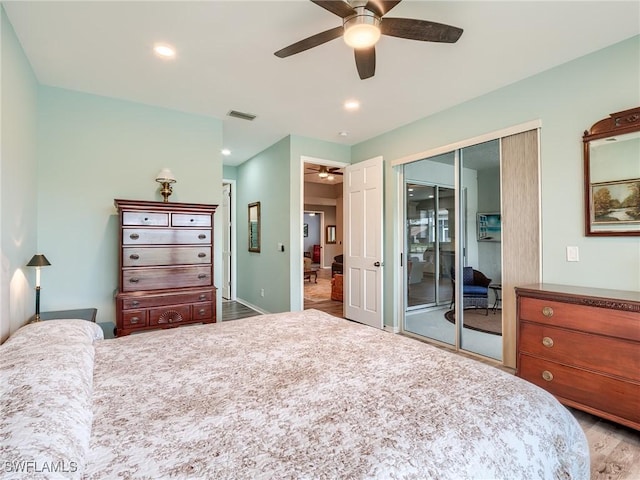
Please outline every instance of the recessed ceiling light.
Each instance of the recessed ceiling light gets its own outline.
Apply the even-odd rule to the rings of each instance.
[[[349,100],[345,101],[344,106],[345,110],[353,111],[359,109],[360,105],[360,102],[356,100],[352,99],[353,100]]]
[[[344,131],[339,132],[339,135],[343,137],[344,137],[348,136],[348,132]]]
[[[166,59],[170,59],[175,57],[176,53],[175,48],[167,44],[163,43],[156,43],[153,49],[156,55],[161,58]]]
[[[232,153],[231,152],[230,150],[225,148],[221,150],[222,155],[227,156],[228,156]]]

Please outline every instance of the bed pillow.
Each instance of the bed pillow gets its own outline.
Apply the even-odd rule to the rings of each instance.
[[[98,334],[93,323],[81,320],[45,321],[23,327],[0,347],[0,457],[2,464],[0,471],[0,479],[21,477],[54,479],[63,478],[81,478],[85,467],[93,418],[92,399],[94,352],[93,342]]]
[[[58,319],[31,323],[22,327],[13,334],[2,346],[5,347],[18,348],[28,345],[61,344],[80,343],[91,344],[97,340],[102,340],[104,337],[101,327],[95,323],[84,320],[76,319]]]

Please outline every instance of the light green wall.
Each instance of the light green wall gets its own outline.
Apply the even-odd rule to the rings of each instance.
[[[237,256],[238,274],[237,294],[239,299],[267,312],[293,311],[302,309],[302,184],[300,180],[302,173],[302,156],[337,162],[349,163],[350,147],[299,136],[288,136],[241,165],[237,169]],[[257,201],[261,201],[262,229],[261,253],[247,252],[247,204]],[[285,252],[278,252],[277,243],[284,243]],[[261,289],[265,289],[265,297],[260,296]]]
[[[0,205],[1,270],[0,285],[0,342],[24,323],[35,312],[34,299],[35,276],[33,270],[24,266],[37,251],[37,158],[35,137],[37,129],[37,81],[30,65],[5,14],[4,10],[0,5],[1,53],[1,102],[2,120],[0,130],[1,153],[0,158],[0,180],[1,184]]]
[[[39,248],[53,264],[43,272],[42,310],[50,310],[89,307],[98,307],[98,321],[114,321],[115,315],[113,294],[117,287],[118,257],[117,218],[113,199],[162,200],[154,177],[161,168],[169,167],[178,178],[169,201],[178,202],[219,204],[221,200],[222,168],[222,125],[221,120],[50,87],[41,87],[39,92],[38,167],[38,230]],[[215,226],[214,242],[220,246],[221,230]],[[215,284],[220,285],[221,268],[215,268]],[[216,247],[214,262],[220,264],[222,251]],[[221,215],[215,215],[215,225],[219,224]]]
[[[393,218],[393,206],[396,196],[390,161],[533,120],[541,119],[541,186],[542,192],[543,278],[544,282],[638,291],[640,287],[640,242],[637,237],[617,238],[613,237],[593,238],[583,236],[583,194],[582,135],[592,124],[614,112],[625,110],[640,104],[640,35],[623,42],[565,64],[354,146],[352,150],[352,163],[383,154],[386,166],[385,217],[387,222]],[[392,287],[392,273],[395,268],[391,230],[387,228],[385,238],[385,324],[393,323],[394,301]],[[580,247],[580,262],[566,262],[565,249],[568,245]]]
[[[225,166],[227,165],[223,166],[223,178],[227,180],[237,180],[237,167],[235,166]]]
[[[237,295],[239,299],[267,312],[281,312],[289,310],[290,298],[290,288],[289,267],[291,260],[291,251],[289,243],[289,233],[291,226],[289,211],[290,200],[289,195],[290,174],[289,169],[290,147],[290,138],[286,137],[238,167],[237,192],[237,278]],[[261,252],[248,252],[248,203],[260,202],[261,226]],[[285,245],[285,252],[277,251],[278,242]],[[260,293],[264,289],[264,298]]]

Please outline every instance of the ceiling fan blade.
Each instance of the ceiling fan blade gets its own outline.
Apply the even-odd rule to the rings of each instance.
[[[355,57],[356,64],[359,76],[363,80],[374,76],[375,72],[376,57],[375,52],[375,46],[363,49],[354,49]]]
[[[356,12],[349,4],[344,1],[340,0],[310,0],[315,4],[342,18],[346,18],[347,17],[355,14]]]
[[[381,17],[387,13],[398,4],[403,0],[369,0],[366,5],[365,8],[373,12],[377,15]]]
[[[400,18],[384,18],[381,23],[381,33],[385,35],[414,40],[447,43],[454,43],[459,39],[463,32],[460,28],[424,20]]]
[[[280,58],[284,58],[296,54],[325,43],[342,36],[344,30],[344,26],[339,26],[304,39],[286,47],[273,54]]]

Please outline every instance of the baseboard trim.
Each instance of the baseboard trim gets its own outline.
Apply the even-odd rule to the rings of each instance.
[[[262,314],[269,314],[272,312],[269,312],[257,306],[252,304],[249,302],[238,297],[236,299],[237,302],[242,304]]]

